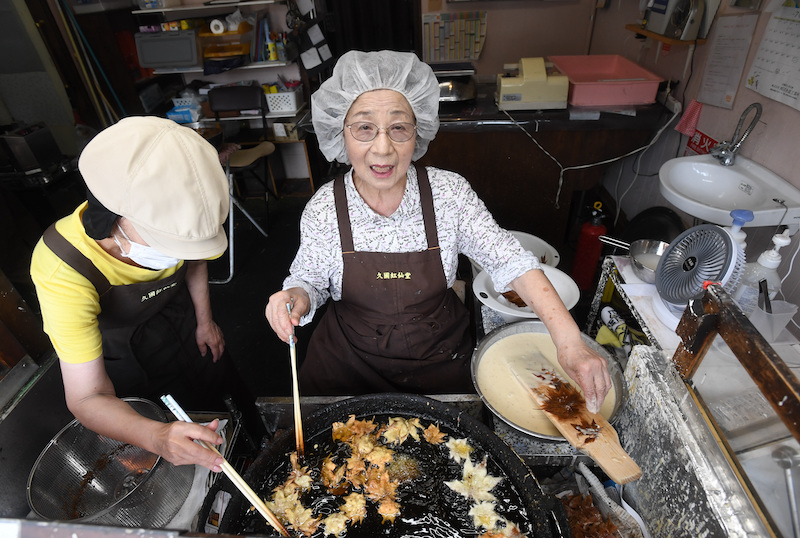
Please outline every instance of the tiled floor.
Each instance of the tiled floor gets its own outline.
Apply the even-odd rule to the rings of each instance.
[[[234,210],[234,277],[228,284],[211,284],[211,300],[215,319],[225,333],[226,347],[255,396],[291,396],[291,377],[288,346],[278,339],[265,319],[264,310],[270,295],[280,289],[299,244],[299,221],[301,212],[308,198],[288,197],[280,199],[271,198],[269,204],[269,224],[268,237],[264,238],[238,210]],[[228,253],[209,264],[210,278],[224,279],[228,274]],[[263,220],[265,205],[261,199],[249,199],[246,206],[262,226],[267,223]],[[307,341],[307,327],[297,330],[299,354],[304,349],[300,343]]]

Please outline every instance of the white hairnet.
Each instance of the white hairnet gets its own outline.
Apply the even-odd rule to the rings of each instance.
[[[438,130],[439,84],[430,66],[419,60],[415,54],[384,50],[375,52],[350,51],[341,56],[334,67],[332,76],[324,82],[311,98],[313,127],[318,139],[321,152],[330,161],[336,160],[342,163],[351,164],[345,149],[343,133],[344,119],[354,101],[363,93],[374,90],[387,89],[399,92],[408,100],[416,119],[417,133],[412,160],[417,160],[423,156]]]

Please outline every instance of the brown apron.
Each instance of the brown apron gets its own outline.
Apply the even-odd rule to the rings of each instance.
[[[105,367],[119,397],[138,396],[156,401],[168,391],[181,405],[193,410],[225,410],[220,392],[227,378],[223,364],[231,361],[221,360],[214,364],[210,349],[203,358],[198,348],[195,336],[197,324],[193,304],[185,282],[187,263],[183,264],[172,276],[155,281],[113,286],[89,259],[69,242],[51,225],[43,235],[44,243],[60,258],[94,285],[98,293],[101,312],[97,317],[101,333]]]
[[[342,298],[331,302],[310,340],[307,354],[300,371],[301,393],[309,395],[353,395],[377,392],[450,393],[473,392],[469,364],[473,345],[468,330],[468,311],[447,283],[441,260],[431,189],[425,167],[417,167],[420,197],[428,247],[426,251],[401,253],[355,252],[343,176],[334,179],[334,191],[343,255]]]

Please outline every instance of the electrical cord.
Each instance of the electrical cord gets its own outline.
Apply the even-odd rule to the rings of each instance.
[[[641,163],[641,159],[644,155],[657,140],[666,128],[666,127],[670,125],[680,113],[680,109],[672,114],[673,115],[657,133],[651,143],[638,154],[635,160],[636,166],[634,176],[626,190],[617,198],[616,209],[615,226],[621,212],[622,200],[632,188],[639,176]]]
[[[623,155],[592,163],[565,167],[534,138],[527,129],[514,119],[504,108],[503,112],[512,122],[516,126],[526,134],[544,154],[550,158],[559,168],[558,186],[554,205],[555,209],[560,209],[559,200],[560,195],[563,185],[565,171],[585,169],[600,165],[609,164],[628,157],[641,151],[645,151],[651,147],[659,138],[668,125],[679,115],[680,111],[675,112],[672,116],[659,130],[651,141],[646,145],[631,151]]]

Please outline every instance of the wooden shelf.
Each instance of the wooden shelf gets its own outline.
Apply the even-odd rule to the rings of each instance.
[[[704,44],[707,39],[685,40],[673,39],[656,33],[643,28],[638,24],[628,24],[624,27],[630,31],[648,37],[668,45],[681,45],[686,46],[691,45]]]

